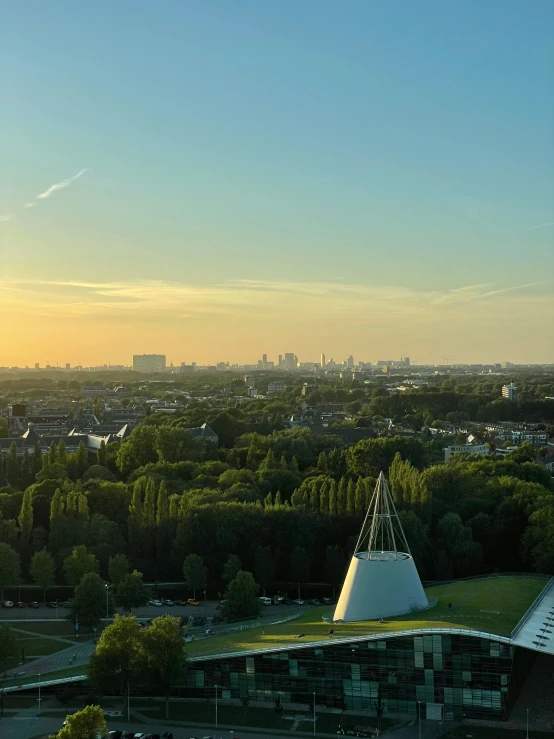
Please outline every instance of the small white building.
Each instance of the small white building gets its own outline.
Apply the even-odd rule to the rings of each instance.
[[[490,449],[484,444],[455,444],[444,448],[445,460],[446,461],[454,454],[462,454],[484,456],[488,455],[490,453]]]

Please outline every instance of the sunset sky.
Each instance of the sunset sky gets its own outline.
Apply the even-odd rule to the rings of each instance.
[[[132,353],[166,353],[169,362],[254,361],[263,354],[295,352],[301,360],[318,360],[321,351],[338,361],[353,353],[356,360],[392,359],[408,354],[415,362],[554,362],[554,4],[549,0],[390,1],[260,0],[41,2],[0,0],[0,365],[130,363]]]

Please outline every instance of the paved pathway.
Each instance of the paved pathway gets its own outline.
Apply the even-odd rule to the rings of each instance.
[[[95,652],[96,645],[93,640],[79,644],[72,643],[72,646],[58,652],[40,658],[20,666],[9,672],[7,677],[20,677],[24,678],[52,672],[58,670],[73,666],[87,665],[91,656]]]
[[[28,635],[30,639],[31,638],[52,640],[53,641],[70,644],[76,644],[75,640],[67,638],[60,636],[44,634],[38,632],[20,628],[21,627],[11,627],[11,631],[20,633]]]

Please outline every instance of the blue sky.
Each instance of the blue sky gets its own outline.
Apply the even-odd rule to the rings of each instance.
[[[472,285],[484,312],[490,312],[490,300],[509,300],[517,316],[523,299],[530,316],[551,311],[554,228],[554,6],[551,1],[415,2],[239,1],[217,2],[31,2],[1,3],[0,54],[4,71],[0,125],[0,250],[0,277],[13,288],[28,279],[25,300],[3,303],[16,311],[30,301],[42,305],[46,292],[54,313],[77,303],[89,305],[87,329],[102,331],[94,295],[108,284],[138,287],[155,281],[164,295],[169,284],[191,294],[201,289],[225,310],[228,286],[255,282],[270,304],[275,285],[287,285],[293,301],[301,284],[366,287],[375,296],[382,287],[443,296]],[[217,344],[229,316],[196,314],[193,302],[177,300],[174,307],[192,323],[190,339],[204,353],[199,326]],[[285,351],[277,316],[252,333],[236,335],[239,351]],[[347,337],[353,351],[364,352],[369,340],[399,354],[406,341],[399,323],[384,336],[368,324],[363,346],[356,332]],[[326,312],[307,304],[310,317],[298,341],[310,330],[315,350],[326,338],[328,354],[343,351],[342,338],[326,337]],[[522,334],[522,352],[538,361],[554,360],[541,323],[532,341]],[[81,176],[41,199],[37,195],[85,170]],[[438,327],[425,344],[425,355],[444,333]],[[480,315],[476,313],[460,330],[466,338]],[[126,313],[127,298],[117,295],[118,312]],[[494,351],[513,351],[504,338]],[[163,340],[179,340],[174,326]],[[139,319],[137,309],[122,326]],[[373,311],[376,301],[358,308]],[[168,326],[166,313],[157,325]]]

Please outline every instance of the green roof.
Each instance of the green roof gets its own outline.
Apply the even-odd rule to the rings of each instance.
[[[450,628],[478,631],[508,637],[527,610],[548,582],[548,578],[528,576],[492,576],[487,578],[460,581],[426,588],[427,597],[438,600],[437,605],[423,612],[387,619],[384,624],[374,621],[332,625],[335,639],[392,633],[416,629]],[[282,624],[261,627],[217,636],[212,636],[187,643],[186,650],[189,658],[215,656],[229,653],[306,644],[327,639],[331,625],[323,621],[323,616],[332,613],[333,605],[309,609],[298,619]]]

